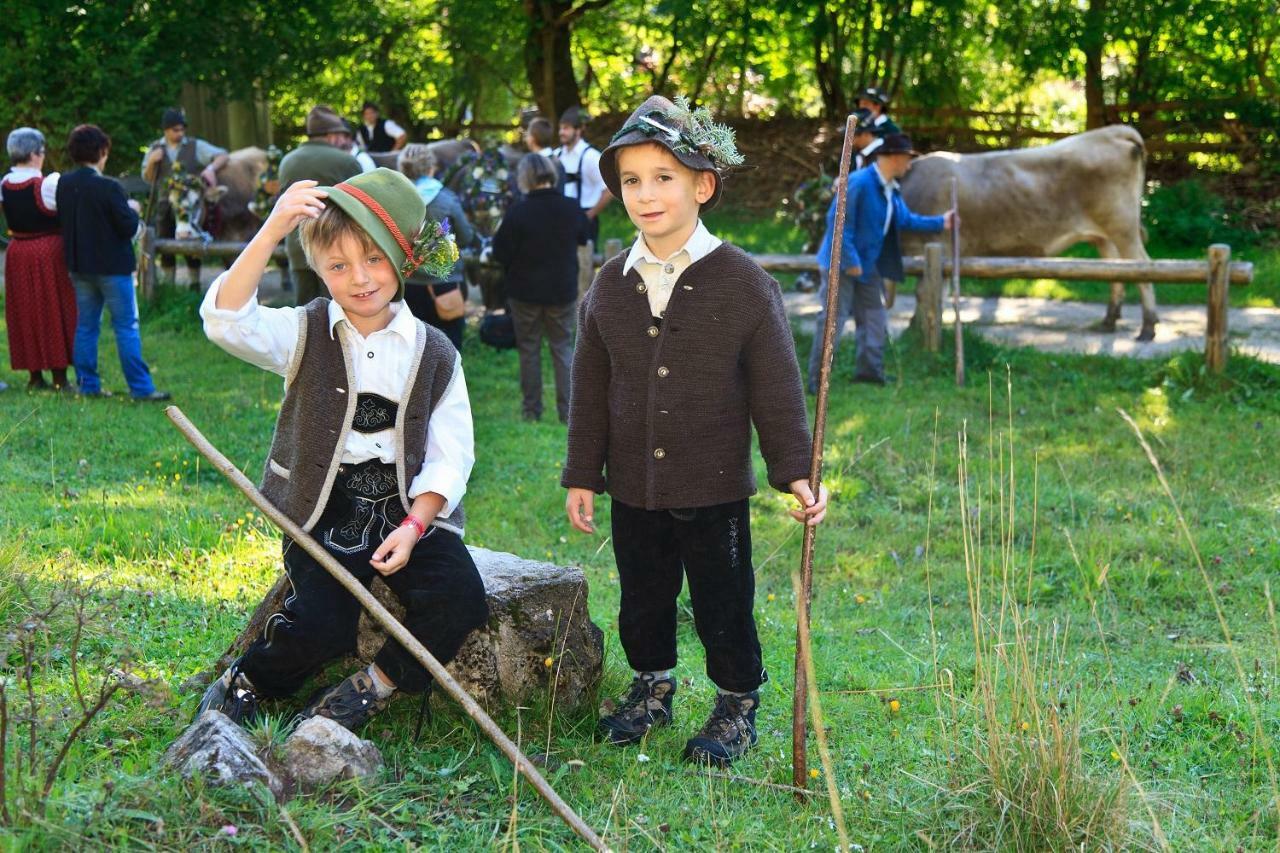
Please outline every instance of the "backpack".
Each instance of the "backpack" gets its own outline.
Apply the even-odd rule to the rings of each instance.
[[[513,319],[505,310],[487,311],[481,321],[479,328],[479,337],[482,342],[497,349],[510,349],[516,347],[516,338]]]

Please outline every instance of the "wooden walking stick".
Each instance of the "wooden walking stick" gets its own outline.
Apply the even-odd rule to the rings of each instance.
[[[955,318],[956,383],[959,388],[965,385],[965,363],[962,325],[959,296],[960,288],[960,224],[958,210],[958,183],[956,178],[952,177],[951,185],[952,237],[952,283],[953,306]]]
[[[815,419],[809,479],[809,485],[816,499],[820,491],[825,430],[841,267],[841,253],[846,215],[847,186],[857,115],[850,115],[847,120],[835,194],[835,213],[830,264],[828,275],[819,381],[815,406]],[[793,787],[805,789],[808,781],[806,748],[808,695],[807,670],[809,611],[812,587],[812,564],[816,527],[805,523],[802,550],[800,600],[797,604],[797,636],[793,706]],[[797,793],[797,799],[804,802],[804,795]]]
[[[600,851],[608,849],[600,838],[567,803],[563,801],[515,744],[509,739],[480,706],[423,645],[354,577],[308,534],[265,498],[240,470],[208,441],[177,406],[166,408],[166,414],[186,439],[241,491],[267,517],[332,575],[334,579],[353,595],[375,620],[430,672],[436,683],[458,702],[467,714],[507,757],[560,818],[594,849]]]

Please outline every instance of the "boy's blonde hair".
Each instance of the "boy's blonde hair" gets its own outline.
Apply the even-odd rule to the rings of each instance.
[[[431,176],[438,170],[438,161],[436,156],[429,145],[421,143],[411,143],[404,148],[399,160],[400,170],[411,180]]]
[[[346,235],[354,237],[366,252],[375,252],[381,254],[382,250],[370,235],[353,219],[336,204],[326,204],[320,216],[314,219],[306,219],[299,228],[299,237],[306,260],[311,269],[319,273],[319,265],[315,258],[319,252],[338,242]]]

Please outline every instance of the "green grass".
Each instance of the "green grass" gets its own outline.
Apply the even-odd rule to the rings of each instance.
[[[999,349],[975,337],[968,340],[970,387],[955,389],[948,360],[897,347],[888,360],[899,383],[883,389],[849,384],[854,348],[840,353],[828,427],[827,481],[834,490],[832,516],[817,535],[813,644],[837,783],[853,840],[869,848],[1071,846],[1034,822],[1028,782],[1054,780],[1039,749],[1055,731],[1078,732],[1078,752],[1064,761],[1063,808],[1085,815],[1099,792],[1128,790],[1118,802],[1123,846],[1274,850],[1278,824],[1264,755],[1280,734],[1280,645],[1267,614],[1266,586],[1280,564],[1280,489],[1275,476],[1280,376],[1274,368],[1235,358],[1226,387],[1209,387],[1192,355],[1164,365]],[[126,642],[138,669],[172,691],[155,706],[131,695],[113,703],[70,755],[43,819],[0,830],[2,849],[213,846],[225,824],[238,826],[235,843],[263,850],[297,846],[279,808],[251,793],[176,781],[160,772],[160,756],[188,721],[196,696],[179,686],[221,654],[278,571],[278,537],[169,425],[160,409],[120,400],[92,401],[8,391],[0,404],[0,625],[14,625],[25,610],[11,582],[19,573],[43,592],[63,573],[99,577],[113,611],[92,630],[81,665],[95,673]],[[616,848],[830,849],[836,842],[825,798],[800,806],[787,793],[703,776],[679,763],[680,750],[714,697],[686,602],[681,620],[677,723],[636,750],[594,744],[592,709],[548,717],[544,706],[500,713],[501,726],[555,752],[586,766],[550,774],[556,789]],[[385,776],[363,787],[350,783],[290,801],[287,813],[313,849],[489,848],[505,842],[511,810],[511,768],[466,718],[441,699],[419,744],[410,743],[415,702],[399,702],[369,730],[389,762]],[[629,677],[616,636],[617,580],[605,539],[570,532],[557,482],[566,437],[559,424],[520,422],[515,353],[490,351],[469,334],[463,355],[475,413],[478,460],[468,495],[470,543],[584,567],[591,586],[590,611],[607,636],[604,692],[621,691]],[[256,479],[281,395],[281,380],[224,355],[201,337],[189,296],[172,294],[143,321],[144,346],[158,383],[229,457]],[[788,783],[794,616],[790,574],[798,564],[800,537],[782,496],[764,491],[752,501],[759,629],[772,682],[764,687],[760,746],[737,769],[753,779]],[[573,849],[571,832],[522,784],[515,836],[526,849]],[[1132,413],[1152,440],[1207,565],[1207,588],[1156,478],[1116,407]],[[1211,606],[1220,600],[1249,684],[1240,684]],[[56,662],[36,680],[52,696],[66,695],[69,666]],[[123,388],[109,333],[102,354],[106,386]],[[1027,684],[1014,677],[1019,650],[1037,658]],[[968,481],[960,489],[958,436],[968,433]],[[970,587],[982,592],[975,635]],[[988,717],[977,710],[985,690],[995,697]],[[1261,707],[1261,737],[1246,700]],[[1102,835],[1087,834],[1075,842],[1100,847]]]

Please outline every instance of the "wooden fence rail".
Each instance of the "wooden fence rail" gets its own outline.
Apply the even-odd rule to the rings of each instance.
[[[1208,248],[1206,260],[1145,260],[1003,257],[961,257],[960,272],[963,277],[989,279],[1025,278],[1094,281],[1150,282],[1154,284],[1208,284],[1208,303],[1206,337],[1206,367],[1217,374],[1225,369],[1228,352],[1228,292],[1230,285],[1247,285],[1254,279],[1253,263],[1230,260],[1231,250],[1227,244],[1214,244]],[[951,269],[950,257],[938,243],[929,243],[924,255],[904,257],[904,272],[921,278],[920,301],[916,308],[926,350],[937,352],[941,342],[942,296],[943,282]],[[144,296],[151,296],[156,255],[188,255],[200,257],[235,257],[247,244],[156,239],[150,228],[141,241],[144,258],[139,274]],[[769,272],[795,272],[818,271],[816,254],[755,254],[753,259]],[[594,261],[598,265],[623,251],[623,242],[610,238]],[[284,246],[277,247],[272,258],[285,259]]]
[[[995,257],[965,257],[960,259],[960,274],[970,278],[997,279],[1025,278],[1098,281],[1149,282],[1156,284],[1209,284],[1206,335],[1206,366],[1211,372],[1220,373],[1225,369],[1228,355],[1228,290],[1230,285],[1246,285],[1253,280],[1254,271],[1251,263],[1230,261],[1231,248],[1223,243],[1209,246],[1206,260],[1139,260]],[[939,243],[926,244],[924,256],[904,257],[904,272],[921,277],[920,298],[916,311],[926,350],[935,352],[940,349],[943,281],[951,269],[951,261]],[[753,256],[764,269],[776,272],[804,272],[818,269],[815,255],[764,254]]]

